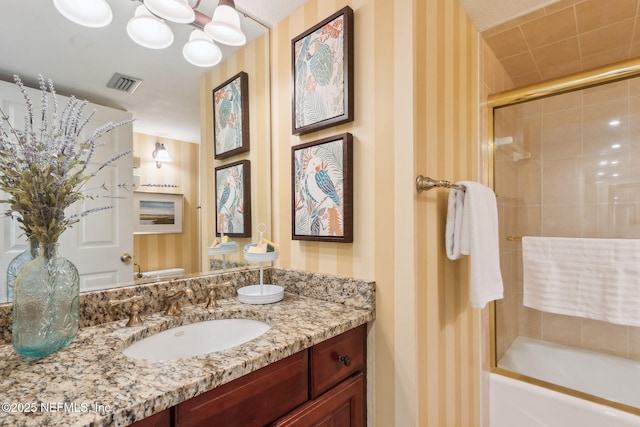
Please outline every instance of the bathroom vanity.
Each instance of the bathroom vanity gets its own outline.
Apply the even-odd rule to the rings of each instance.
[[[11,404],[8,411],[0,411],[0,425],[143,426],[309,426],[320,420],[333,420],[335,425],[362,426],[366,425],[366,326],[374,317],[374,283],[317,275],[301,277],[288,271],[281,271],[269,279],[287,289],[284,300],[276,304],[254,305],[241,304],[233,295],[222,296],[217,308],[207,309],[202,302],[183,306],[181,316],[167,316],[163,312],[143,313],[143,325],[126,328],[127,318],[82,328],[69,346],[44,359],[30,362],[14,353],[10,344],[0,346],[0,389],[4,402]],[[272,327],[260,336],[241,345],[204,355],[170,361],[134,359],[123,354],[124,348],[146,337],[177,326],[209,320],[229,318],[253,319],[268,323]],[[191,282],[196,294],[204,295],[196,284]],[[243,286],[241,277],[234,286]]]
[[[365,400],[366,324],[356,328],[286,358],[215,389],[133,424],[134,427],[207,426],[213,425],[250,427],[267,425],[275,427],[316,425],[320,421],[333,425],[359,427],[365,427]]]

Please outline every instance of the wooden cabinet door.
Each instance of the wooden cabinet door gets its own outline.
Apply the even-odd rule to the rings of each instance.
[[[277,421],[272,427],[364,427],[366,423],[366,418],[364,402],[365,396],[365,383],[363,374],[359,373],[341,383],[316,399],[308,402],[293,412]]]
[[[270,423],[308,400],[308,351],[304,350],[285,359],[281,360],[180,404],[175,407],[175,415],[176,427],[262,427]]]

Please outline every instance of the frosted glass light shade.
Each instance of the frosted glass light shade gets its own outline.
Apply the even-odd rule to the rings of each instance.
[[[192,23],[195,19],[195,12],[189,5],[187,0],[144,0],[144,4],[150,12],[160,17],[173,22],[180,23]]]
[[[240,17],[237,11],[232,7],[225,5],[218,5],[215,10],[211,22],[205,25],[204,32],[216,41],[231,46],[241,46],[246,44],[246,37],[242,31],[240,25]]]
[[[155,160],[158,162],[171,162],[172,160],[168,152],[165,148],[163,148],[159,150],[158,149],[157,154]]]
[[[134,17],[130,19],[127,25],[127,33],[131,39],[142,46],[152,49],[160,49],[165,48],[171,45],[174,39],[173,33],[169,26],[161,19],[154,16],[148,11],[143,4],[137,7]]]
[[[77,24],[88,27],[97,28],[106,26],[112,21],[113,15],[111,8],[105,0],[54,0],[53,3],[55,7],[64,17]]]
[[[156,163],[157,168],[161,168],[163,162],[171,162],[172,160],[169,155],[169,154],[163,143],[156,142],[155,146],[155,150],[152,152],[152,156]]]
[[[216,65],[222,60],[222,53],[220,49],[203,31],[195,29],[191,33],[188,41],[183,48],[183,55],[187,61],[196,66],[203,67],[211,67]]]

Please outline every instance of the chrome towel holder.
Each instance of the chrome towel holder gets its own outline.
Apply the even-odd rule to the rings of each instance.
[[[429,177],[425,177],[420,174],[416,179],[416,189],[419,193],[430,190],[437,187],[440,188],[449,188],[464,191],[466,190],[464,186],[452,183],[452,182],[444,180],[435,180]]]

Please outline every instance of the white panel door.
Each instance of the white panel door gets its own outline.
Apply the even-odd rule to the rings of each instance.
[[[123,263],[120,258],[124,252],[133,255],[132,207],[133,157],[131,154],[121,158],[101,171],[93,178],[86,183],[86,195],[94,198],[87,197],[69,208],[68,214],[79,213],[95,207],[110,206],[111,208],[92,213],[86,216],[63,234],[60,240],[60,254],[75,264],[81,276],[80,291],[100,289],[131,281],[133,276],[133,267],[131,262]],[[16,221],[2,216],[0,226],[0,302],[6,301],[6,268],[12,259],[27,248],[26,240]],[[106,161],[123,152],[132,150],[133,140],[131,124],[112,130],[100,139],[101,145],[93,158],[91,170],[95,170]],[[16,85],[0,81],[0,104],[4,111],[19,128],[23,127],[25,110],[23,98]],[[85,110],[88,114],[95,109],[96,113],[85,129],[86,134],[108,122],[117,122],[131,118],[130,113],[90,104]],[[40,104],[40,92],[35,90],[29,92],[37,112]],[[59,108],[66,106],[67,98],[57,95]],[[9,207],[5,204],[0,204],[0,212],[5,212]],[[122,189],[117,185],[126,183],[130,185]]]

